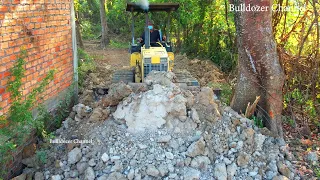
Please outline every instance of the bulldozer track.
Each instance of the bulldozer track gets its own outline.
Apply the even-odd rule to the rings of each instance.
[[[115,72],[112,78],[112,83],[117,83],[122,81],[122,82],[126,83],[130,83],[134,82],[134,74],[133,70],[120,70]]]

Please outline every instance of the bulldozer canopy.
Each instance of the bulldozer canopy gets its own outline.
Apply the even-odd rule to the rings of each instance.
[[[179,4],[177,3],[150,3],[149,5],[149,9],[146,11],[175,11],[179,8]],[[140,4],[132,3],[127,3],[127,6],[126,11],[135,12],[145,12],[145,10],[138,5]]]

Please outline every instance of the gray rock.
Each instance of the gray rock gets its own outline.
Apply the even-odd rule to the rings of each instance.
[[[183,179],[186,180],[195,180],[200,179],[201,173],[200,171],[193,168],[187,167],[188,168],[184,168],[183,173]]]
[[[123,168],[123,166],[121,162],[119,161],[115,161],[115,164],[111,169],[112,172],[119,171],[121,171]]]
[[[318,160],[318,156],[316,152],[309,152],[307,156],[307,160],[310,162],[317,162]]]
[[[276,176],[271,179],[273,180],[290,180],[286,177],[281,175],[280,176]]]
[[[118,172],[114,172],[110,174],[107,180],[127,180],[127,178],[122,174]]]
[[[75,178],[79,176],[79,172],[76,170],[71,170],[70,173],[70,177]]]
[[[27,178],[27,174],[23,174],[25,173],[22,174],[11,179],[12,180],[26,180]]]
[[[88,162],[89,166],[92,166],[90,167],[96,166],[96,163],[94,159],[90,159]]]
[[[174,155],[170,152],[166,152],[165,155],[167,159],[174,159]]]
[[[166,165],[162,164],[158,167],[158,169],[161,177],[162,177],[168,174],[169,172],[168,167]]]
[[[269,169],[272,171],[277,172],[278,170],[278,169],[277,165],[276,160],[274,160],[270,161],[270,163],[268,165]]]
[[[233,163],[229,165],[228,164],[227,169],[228,179],[233,179],[234,176],[238,168],[236,164],[234,163]]]
[[[22,159],[22,164],[26,165],[26,166],[31,168],[35,167],[39,166],[38,165],[37,161],[36,156],[33,156],[28,158]]]
[[[108,180],[108,175],[105,174],[97,178],[97,180]]]
[[[195,108],[192,108],[191,111],[191,116],[192,120],[196,123],[201,123],[199,116]]]
[[[146,149],[148,146],[144,144],[138,144],[138,147],[141,149]]]
[[[111,158],[111,162],[116,162],[114,161],[120,160],[120,156],[112,156]]]
[[[185,166],[189,166],[191,162],[191,158],[189,157],[186,158],[184,164],[185,162]]]
[[[198,155],[203,155],[205,151],[205,142],[202,136],[198,141],[194,142],[189,146],[187,150],[186,155],[190,157],[194,157]]]
[[[219,180],[227,180],[227,172],[226,165],[223,163],[219,163],[215,165],[214,170],[213,172],[215,177]]]
[[[250,173],[249,171],[249,176],[254,177],[259,173],[255,171],[251,171]]]
[[[240,154],[237,159],[237,162],[238,166],[242,167],[247,165],[249,163],[250,159],[250,157],[247,153],[243,152],[241,153]]]
[[[228,159],[229,158],[224,158],[223,160],[226,165],[228,165],[232,163],[233,162]]]
[[[77,148],[75,148],[68,153],[68,163],[71,164],[75,164],[79,161],[81,160],[82,156],[81,150],[80,149],[76,147]]]
[[[160,143],[168,143],[171,139],[172,138],[171,135],[164,135],[166,136],[162,136],[158,138],[157,142]]]
[[[262,149],[263,144],[266,138],[267,137],[261,134],[256,133],[255,135],[254,142],[255,140],[256,150],[261,151]]]
[[[274,178],[277,174],[277,172],[269,171],[267,171],[266,174],[267,179],[273,179],[273,176]]]
[[[137,149],[136,148],[132,149],[127,155],[127,159],[128,158],[130,159],[134,157],[137,151]]]
[[[198,156],[194,158],[191,162],[191,167],[192,167],[205,170],[207,169],[209,164],[211,163],[209,158],[206,156]]]
[[[80,162],[78,163],[77,163],[76,167],[79,173],[79,174],[83,174],[84,172],[89,166],[86,162]]]
[[[52,177],[51,175],[51,180],[62,180],[62,177],[59,175],[53,175]]]
[[[158,169],[154,166],[153,165],[149,165],[147,168],[146,173],[151,176],[156,177],[158,177],[160,173]]]
[[[284,164],[280,162],[278,162],[277,165],[278,169],[280,173],[281,174],[291,179],[294,177],[290,177],[291,173],[290,169]]]
[[[134,169],[130,169],[129,173],[128,173],[127,177],[129,180],[133,180],[135,172],[134,173]]]
[[[84,178],[86,180],[94,180],[95,178],[95,173],[92,167],[88,167],[85,171]]]
[[[44,180],[45,178],[43,173],[41,172],[36,172],[34,176],[34,179],[37,180]]]

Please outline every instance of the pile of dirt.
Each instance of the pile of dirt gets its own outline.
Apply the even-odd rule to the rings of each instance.
[[[192,74],[199,82],[201,86],[207,86],[209,82],[214,83],[225,83],[225,78],[223,77],[223,73],[216,67],[212,61],[206,60],[193,59],[189,59],[185,54],[183,55],[178,54],[175,58],[175,63],[174,67],[175,71],[184,71],[186,70]]]
[[[64,122],[62,127],[56,131],[56,136],[52,143],[62,139],[68,144],[61,143],[53,144],[47,151],[48,157],[45,166],[38,166],[30,161],[24,161],[28,167],[24,171],[24,175],[30,177],[35,175],[39,179],[59,180],[64,179],[74,180],[79,179],[93,180],[140,179],[217,179],[221,180],[234,179],[300,179],[292,165],[293,158],[284,140],[273,136],[267,129],[260,129],[253,125],[252,121],[239,115],[229,107],[223,107],[215,100],[211,88],[203,87],[200,92],[192,92],[182,89],[171,82],[175,75],[171,73],[158,73],[150,73],[147,90],[136,93],[132,92],[126,97],[122,96],[116,99],[122,99],[115,109],[111,107],[97,107],[93,108],[80,104],[74,107],[72,115]],[[81,144],[77,144],[78,140],[83,140]]]

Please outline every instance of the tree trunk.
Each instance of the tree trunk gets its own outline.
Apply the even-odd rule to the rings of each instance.
[[[238,62],[239,66],[237,84],[231,103],[232,108],[237,111],[241,111],[244,113],[248,103],[249,102],[253,103],[257,95],[261,97],[258,110],[263,117],[264,125],[276,135],[282,136],[282,126],[281,122],[282,104],[282,90],[284,82],[284,74],[280,64],[276,49],[276,45],[272,31],[272,11],[271,13],[272,0],[263,0],[259,1],[249,0],[234,0],[232,3],[236,6],[243,4],[254,6],[269,6],[268,11],[242,11],[235,12],[235,21],[237,33],[238,49]]]
[[[76,32],[77,44],[78,44],[80,48],[84,49],[84,45],[82,39],[80,28],[80,21],[78,12],[76,12],[76,22],[75,20],[76,26]]]
[[[108,29],[106,15],[105,4],[105,0],[100,0],[100,11],[101,25],[102,29],[101,34],[101,47],[105,47],[109,44]]]

